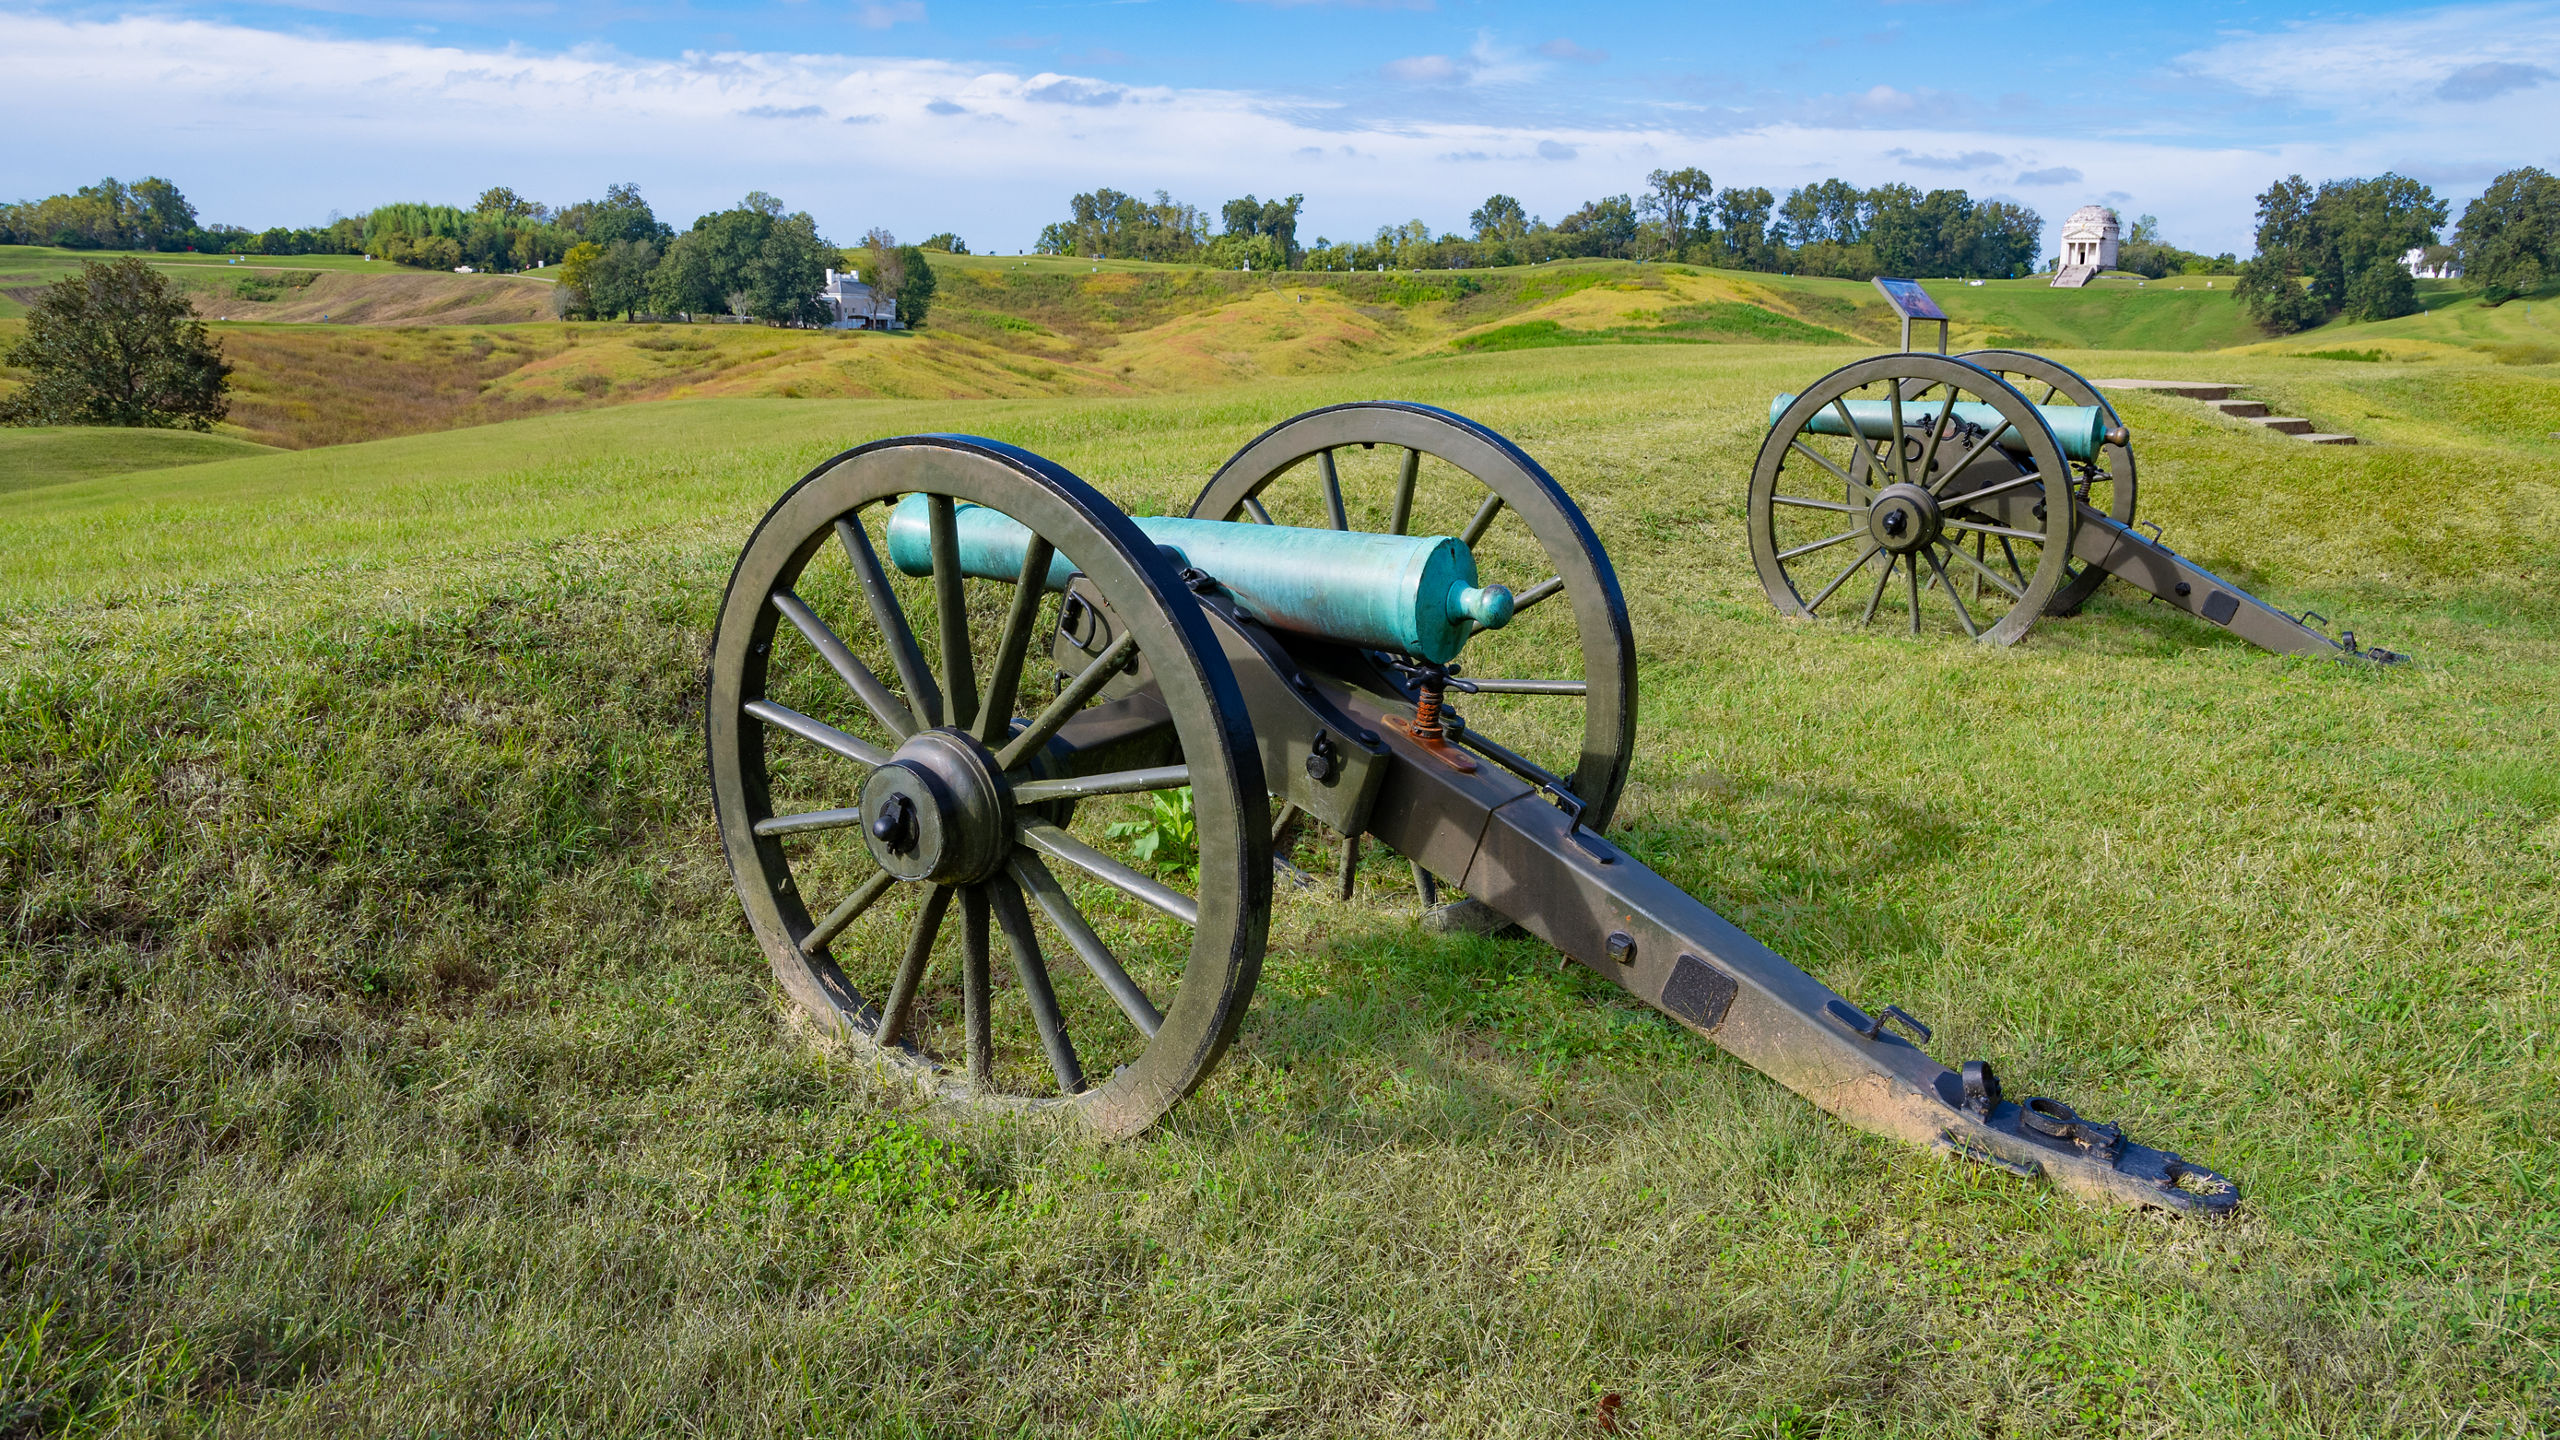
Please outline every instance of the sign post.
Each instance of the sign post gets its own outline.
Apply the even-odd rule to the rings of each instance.
[[[1939,325],[1938,354],[1947,354],[1950,320],[1916,280],[1876,277],[1872,282],[1900,317],[1902,337],[1901,350],[1906,353],[1911,351],[1911,328],[1913,320],[1934,321]]]

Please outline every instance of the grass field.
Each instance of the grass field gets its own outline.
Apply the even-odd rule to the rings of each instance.
[[[2207,565],[2418,658],[2390,672],[2274,658],[2112,590],[2008,652],[1779,621],[1749,578],[1740,492],[1768,401],[1839,362],[1837,346],[1626,345],[1405,359],[1367,372],[1111,399],[681,400],[0,494],[0,864],[0,1432],[1580,1435],[1771,1435],[2546,1434],[2560,1424],[2560,1146],[2548,1122],[2559,1036],[2560,556],[2551,367],[2213,356],[2214,370],[2383,443],[2321,450],[2231,425],[2187,402],[2131,397],[2148,516]],[[1285,413],[1380,394],[1441,402],[1503,428],[1578,495],[1622,571],[1645,661],[1639,770],[1617,832],[1625,846],[1844,993],[1922,1015],[1943,1058],[1993,1056],[2014,1092],[2055,1094],[2238,1177],[2250,1198],[2220,1227],[2080,1208],[2036,1187],[1866,1138],[1554,962],[1537,944],[1426,935],[1393,857],[1371,857],[1357,903],[1285,897],[1246,1035],[1202,1093],[1136,1142],[927,1108],[790,1024],[737,913],[707,811],[697,695],[707,626],[739,543],[771,497],[823,455],[884,433],[967,429],[1050,454],[1143,512],[1179,508],[1224,455]],[[2114,373],[2192,373],[2193,355],[2065,355]]]
[[[267,453],[267,448],[226,435],[168,430],[145,430],[91,427],[0,428],[0,493],[100,476],[115,476]]]

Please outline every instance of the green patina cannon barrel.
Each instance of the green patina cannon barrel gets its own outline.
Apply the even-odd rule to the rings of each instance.
[[[2043,405],[2037,407],[2069,458],[2082,461],[2093,460],[2107,441],[2106,413],[2096,407]],[[2007,428],[1995,406],[1979,402],[1960,402],[1954,406],[1954,420],[1986,431],[2002,430],[1998,442],[2002,449],[2021,454],[2027,447],[2013,426]],[[1892,403],[1884,400],[1841,400],[1864,438],[1882,439],[1895,432]],[[1907,425],[1922,425],[1944,407],[1944,400],[1923,398],[1904,402],[1902,418]],[[1821,434],[1846,434],[1837,411],[1826,406],[1806,428]],[[1798,396],[1786,392],[1773,398],[1769,421],[1773,427]]]
[[[1243,612],[1269,628],[1447,664],[1475,630],[1502,628],[1514,613],[1512,592],[1501,586],[1479,587],[1472,551],[1456,538],[1407,536],[1166,517],[1134,517],[1134,522],[1153,542],[1178,554],[1182,563],[1216,578]],[[962,503],[956,512],[960,567],[969,576],[1009,582],[1019,578],[1031,532],[995,510]],[[887,528],[888,556],[901,571],[918,578],[932,574],[929,501],[912,493],[893,508]],[[1062,590],[1075,571],[1067,556],[1052,559],[1046,586]]]

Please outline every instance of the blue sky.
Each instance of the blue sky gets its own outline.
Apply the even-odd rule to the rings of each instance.
[[[879,224],[911,238],[949,228],[983,251],[1024,248],[1074,191],[1107,185],[1214,206],[1237,194],[1307,195],[1302,237],[1350,237],[1411,218],[1452,230],[1487,193],[1509,192],[1552,220],[1592,196],[1640,190],[1649,169],[1697,164],[1722,185],[1787,187],[1828,176],[1961,188],[2031,204],[2054,227],[2084,202],[2159,215],[2172,240],[2206,250],[2248,250],[2251,196],[2274,177],[2407,172],[2460,203],[2502,168],[2560,163],[2560,3],[2288,7],[2255,1],[2094,5],[1937,0],[1810,7],[1632,3],[1584,9],[1468,0],[1088,0],[1002,5],[963,0],[171,0],[145,5],[0,2],[0,198],[37,197],[109,174],[176,179],[211,222],[308,223],[394,199],[464,200],[497,182],[557,205],[633,180],[679,226],[756,188],[774,192],[845,240]]]

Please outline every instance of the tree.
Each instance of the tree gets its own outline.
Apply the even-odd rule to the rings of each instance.
[[[1770,218],[1776,197],[1765,187],[1727,188],[1715,197],[1716,228],[1723,259],[1729,264],[1742,269],[1767,270],[1775,268],[1776,250],[1770,231]]]
[[[1469,220],[1475,239],[1481,242],[1515,242],[1529,231],[1530,220],[1520,200],[1505,194],[1497,193],[1490,196],[1470,214]]]
[[[610,184],[603,199],[580,202],[561,211],[556,222],[563,228],[598,245],[610,247],[616,241],[646,242],[662,250],[674,235],[673,229],[657,219],[635,184]]]
[[[1714,189],[1708,173],[1695,167],[1686,167],[1676,171],[1654,170],[1646,177],[1649,188],[1645,201],[1645,211],[1662,220],[1671,249],[1675,251],[1693,238],[1692,227],[1704,228],[1708,205]]]
[[[1221,210],[1225,236],[1238,241],[1267,240],[1267,245],[1230,245],[1221,253],[1220,264],[1229,256],[1255,256],[1266,269],[1289,268],[1301,253],[1295,238],[1295,226],[1304,200],[1303,194],[1264,202],[1249,194],[1226,203]]]
[[[143,261],[128,256],[109,263],[84,262],[81,272],[46,288],[31,306],[24,332],[8,354],[8,362],[33,374],[27,386],[0,404],[0,423],[15,425],[69,424],[207,430],[227,413],[226,391],[230,368],[181,291]]]
[[[484,191],[473,206],[474,213],[508,219],[541,219],[547,216],[547,207],[520,196],[509,187],[500,186]]]
[[[2560,180],[2539,168],[2527,166],[2500,174],[2465,210],[2456,231],[2455,248],[2464,277],[2480,285],[2485,303],[2495,306],[2535,290],[2560,267]]]
[[[965,256],[971,253],[964,241],[953,232],[939,232],[920,242],[918,249]]]
[[[1622,194],[1589,202],[1556,223],[1555,230],[1566,238],[1571,253],[1579,256],[1626,258],[1636,238],[1639,224],[1631,196]]]
[[[777,323],[813,321],[823,317],[818,294],[835,251],[818,237],[813,219],[805,212],[783,213],[781,201],[763,192],[752,192],[735,208],[699,218],[692,229],[672,241],[649,279],[647,291],[652,308],[662,313],[717,314],[725,310]]]
[[[1069,219],[1044,227],[1038,248],[1040,253],[1102,258],[1183,261],[1194,259],[1207,242],[1207,217],[1195,207],[1172,201],[1166,191],[1157,191],[1153,204],[1114,189],[1104,188],[1071,197]]]
[[[2414,283],[2400,262],[2407,252],[2431,244],[2449,209],[2425,184],[2388,172],[2375,178],[2325,181],[2315,190],[2298,174],[2276,182],[2258,197],[2257,254],[2235,288],[2259,323],[2277,334],[2310,327],[2341,311],[2363,321],[2390,318],[2417,310]]]
[[[555,310],[564,315],[592,315],[596,313],[590,297],[595,267],[605,254],[604,247],[583,241],[571,247],[562,260],[561,272],[555,287]]]

